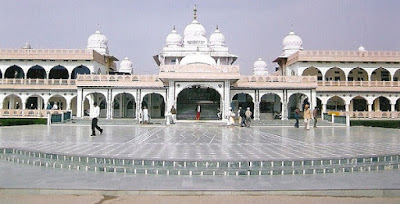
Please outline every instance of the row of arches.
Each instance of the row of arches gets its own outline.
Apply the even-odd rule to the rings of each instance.
[[[22,68],[16,65],[14,65],[7,68],[4,74],[4,78],[15,78],[20,79],[24,78],[33,79],[47,79],[45,78],[54,79],[76,79],[78,73],[79,74],[89,74],[91,73],[89,68],[85,66],[81,65],[76,67],[69,73],[68,69],[63,66],[59,65],[56,66],[50,69],[48,76],[46,71],[42,66],[36,65],[29,68],[26,74]],[[0,70],[0,77],[3,78],[2,73]]]
[[[389,98],[382,96],[377,97],[373,100],[372,104],[369,104],[367,99],[364,97],[360,96],[356,96],[351,99],[349,105],[351,106],[348,111],[400,111],[400,99],[396,100],[395,104],[392,103]],[[329,111],[346,111],[346,103],[344,99],[342,97],[338,96],[333,96],[327,100],[326,105],[326,110]],[[392,105],[394,105],[394,110],[392,110]]]
[[[381,67],[376,69],[369,74],[365,69],[358,67],[351,69],[347,74],[341,69],[337,67],[330,68],[324,73],[321,72],[321,70],[315,67],[309,67],[302,72],[302,76],[317,76],[318,80],[332,81],[390,81],[400,81],[400,69],[396,71],[393,75],[386,69]]]

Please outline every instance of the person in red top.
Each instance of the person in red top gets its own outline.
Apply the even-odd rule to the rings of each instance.
[[[197,105],[196,112],[196,120],[200,120],[201,106],[199,105]]]

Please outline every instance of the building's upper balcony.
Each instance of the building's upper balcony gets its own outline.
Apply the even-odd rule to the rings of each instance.
[[[121,87],[142,88],[160,88],[165,87],[163,83],[158,77],[158,75],[95,75],[78,75],[76,81],[76,85],[79,86],[103,87]]]
[[[18,89],[31,89],[35,90],[40,89],[48,89],[61,90],[59,89],[66,90],[76,90],[75,79],[21,79],[16,78],[12,79],[0,79],[0,89],[9,89],[13,90]]]
[[[234,85],[235,88],[247,88],[268,89],[308,89],[317,88],[317,76],[278,76],[268,75],[266,76],[242,76]]]
[[[399,92],[400,90],[400,81],[318,81],[318,86],[317,91],[353,91],[374,92]]]
[[[288,57],[287,66],[291,66],[290,65],[300,61],[315,62],[315,61],[330,62],[396,62],[396,63],[400,62],[400,52],[392,51],[312,51],[299,51]]]

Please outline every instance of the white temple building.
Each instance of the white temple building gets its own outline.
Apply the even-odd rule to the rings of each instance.
[[[247,76],[241,75],[239,65],[235,64],[238,56],[230,53],[223,33],[223,27],[218,27],[207,37],[205,28],[198,19],[195,7],[193,18],[181,33],[173,28],[160,52],[153,57],[159,68],[158,75],[141,75],[134,72],[133,62],[126,57],[122,60],[118,69],[115,63],[119,60],[109,53],[107,37],[98,30],[88,38],[86,49],[34,49],[28,43],[20,49],[0,49],[0,116],[5,117],[31,109],[45,109],[47,103],[58,103],[61,110],[70,110],[76,118],[85,118],[92,107],[93,102],[100,104],[101,116],[108,119],[117,118],[137,118],[140,109],[145,106],[149,108],[150,114],[153,118],[165,118],[173,104],[177,108],[177,120],[193,120],[196,105],[202,105],[202,120],[221,120],[216,114],[221,110],[222,120],[226,119],[229,107],[237,110],[239,106],[251,108],[255,120],[265,120],[274,119],[276,115],[282,115],[280,119],[285,120],[292,117],[293,110],[297,107],[302,108],[306,104],[320,109],[321,114],[335,113],[339,115],[346,115],[352,118],[400,118],[400,99],[400,52],[367,51],[362,45],[358,49],[347,51],[334,51],[304,50],[302,39],[292,31],[283,39],[281,55],[274,60],[279,66],[279,71],[269,74],[266,62],[259,58],[253,63],[253,75]]]

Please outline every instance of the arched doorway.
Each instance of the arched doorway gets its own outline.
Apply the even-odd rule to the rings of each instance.
[[[334,96],[328,99],[326,107],[327,111],[345,111],[346,107],[345,106],[345,102],[341,97],[337,96]]]
[[[120,93],[115,96],[113,103],[113,117],[116,118],[135,118],[136,116],[136,104],[135,99],[132,94],[126,93]]]
[[[33,96],[29,96],[26,100],[26,104],[25,108],[28,109],[38,109],[36,110],[44,109],[45,107],[44,101],[42,97],[38,95],[31,95]]]
[[[22,109],[22,101],[20,97],[14,94],[11,94],[4,98],[3,102],[3,106],[2,109]]]
[[[351,100],[350,105],[350,106],[354,107],[351,109],[354,111],[368,111],[368,104],[366,99],[360,96],[357,96],[355,97]]]
[[[199,85],[194,85],[184,89],[178,94],[177,99],[177,119],[182,120],[194,120],[196,116],[196,109],[197,105],[201,105],[201,111],[200,120],[218,120],[220,119],[217,114],[221,110],[221,96],[216,90],[212,88]]]
[[[307,104],[310,105],[309,99],[305,94],[299,93],[294,93],[289,97],[288,108],[288,118],[294,118],[294,112],[296,108],[299,108],[301,112],[302,111],[304,110],[304,106]]]
[[[28,70],[27,74],[27,78],[30,79],[45,79],[46,77],[46,72],[44,68],[38,65],[36,65],[32,67]]]
[[[5,73],[5,78],[12,78],[23,79],[24,77],[24,73],[23,69],[15,65],[12,66],[8,68],[7,69]]]
[[[330,69],[326,72],[325,76],[325,80],[328,81],[345,81],[345,74],[343,70],[339,68],[335,67]]]
[[[90,72],[89,68],[88,68],[85,66],[81,65],[73,69],[73,70],[71,74],[71,79],[76,79],[78,74],[90,74]]]
[[[54,67],[50,70],[49,75],[49,79],[67,79],[69,78],[69,74],[68,70],[64,67],[60,65]]]
[[[91,109],[94,107],[93,104],[94,102],[98,102],[97,103],[100,108],[100,118],[106,118],[107,116],[107,108],[106,97],[101,93],[100,93],[94,92],[96,93],[91,93],[86,95],[85,98],[83,105],[84,116],[89,116],[90,114]]]
[[[281,99],[277,94],[267,93],[269,94],[265,94],[261,97],[260,106],[260,118],[261,120],[266,119],[266,120],[277,119],[281,119],[282,106]]]
[[[317,76],[317,80],[321,81],[322,79],[323,81],[323,77],[322,74],[320,70],[314,67],[310,67],[306,69],[305,69],[302,74],[302,76]]]
[[[355,68],[354,68],[349,72],[348,77],[348,81],[368,81],[369,77],[368,78],[368,74],[364,69],[357,67]]]
[[[393,77],[393,81],[400,81],[400,69],[399,69],[394,73]]]
[[[50,97],[48,101],[49,104],[50,102],[51,107],[54,107],[54,104],[57,104],[58,110],[65,110],[67,109],[66,104],[67,106],[66,100],[63,96],[59,95],[55,95],[51,97]],[[46,104],[46,108],[47,110],[47,106]]]
[[[389,71],[383,68],[377,68],[379,69],[375,69],[372,73],[371,77],[371,81],[390,81],[391,79],[391,75]]]
[[[77,115],[77,96],[75,96],[71,99],[70,106],[70,110],[72,111],[72,115],[75,116]]]
[[[147,107],[151,118],[164,118],[165,112],[165,103],[164,99],[162,95],[157,93],[153,93],[149,94],[146,94],[143,98],[142,105],[141,103],[141,108]]]
[[[232,109],[236,115],[237,116],[239,108],[240,107],[245,110],[246,110],[249,106],[252,113],[253,113],[252,118],[254,117],[254,104],[252,96],[246,93],[240,93],[233,96],[231,104]]]
[[[377,98],[376,98],[373,103],[373,106],[372,107],[374,111],[389,111],[391,110],[391,106],[390,101],[388,98],[381,96]]]

